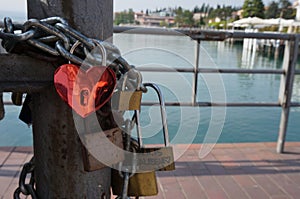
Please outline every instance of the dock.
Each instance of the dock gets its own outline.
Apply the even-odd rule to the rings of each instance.
[[[271,199],[294,199],[299,198],[300,192],[300,142],[287,142],[285,146],[285,152],[282,154],[275,153],[276,143],[245,143],[223,144],[217,144],[209,154],[201,160],[198,155],[201,144],[195,144],[191,145],[180,158],[176,160],[176,171],[157,172],[159,193],[157,196],[145,197],[151,199],[233,199],[237,198],[242,199],[262,199],[266,198]],[[30,160],[33,154],[32,147],[0,147],[0,199],[6,199],[13,198],[12,196],[14,191],[18,185],[18,178],[22,165],[26,162]],[[185,147],[181,145],[176,145],[177,150]],[[110,197],[115,199],[115,196]]]

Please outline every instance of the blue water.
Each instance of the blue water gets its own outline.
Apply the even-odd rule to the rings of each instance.
[[[276,141],[279,127],[281,108],[263,107],[236,107],[232,108],[218,107],[211,108],[207,107],[167,107],[168,124],[171,143],[202,143],[206,136],[206,141],[231,142],[267,142]],[[153,36],[122,34],[114,35],[113,41],[120,49],[128,61],[138,67],[165,67],[169,68],[176,67],[188,68],[193,67],[194,59],[195,42],[186,37],[166,36]],[[199,74],[197,101],[205,102],[278,102],[280,75],[254,74]],[[282,58],[276,59],[272,56],[263,55],[258,53],[252,54],[244,50],[242,45],[230,45],[223,42],[201,42],[199,67],[208,68],[260,68],[277,69],[282,67]],[[165,101],[191,102],[193,73],[167,73],[143,72],[144,82],[157,82],[163,90]],[[17,145],[32,145],[31,129],[17,119],[21,108],[13,106],[6,106],[6,118],[0,122],[0,146]],[[159,109],[155,106],[142,108],[141,119],[145,143],[156,143],[162,141]],[[287,141],[300,141],[300,108],[292,108],[288,126]],[[300,76],[296,76],[294,86],[293,101],[300,102]],[[143,96],[143,101],[152,101],[156,99],[153,91]],[[296,67],[300,69],[300,64]],[[10,96],[6,94],[8,100]]]

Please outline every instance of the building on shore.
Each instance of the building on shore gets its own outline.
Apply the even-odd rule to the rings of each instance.
[[[138,25],[147,26],[171,26],[175,25],[175,18],[172,16],[167,16],[153,15],[149,16],[142,12],[138,13],[135,13],[135,21]]]

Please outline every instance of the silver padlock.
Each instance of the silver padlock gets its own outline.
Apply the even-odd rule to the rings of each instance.
[[[154,170],[161,171],[168,171],[175,170],[174,156],[173,152],[173,148],[170,146],[168,129],[167,122],[167,117],[166,112],[165,105],[162,93],[160,89],[156,84],[150,83],[144,83],[146,84],[142,84],[146,87],[150,87],[155,90],[159,100],[161,115],[163,129],[164,139],[164,146],[162,147],[148,147],[145,145],[143,145],[141,128],[140,123],[140,118],[139,111],[135,111],[138,141],[140,148],[140,153],[148,154],[150,155],[145,155],[141,160],[140,158],[137,164],[139,168],[140,169],[148,171]],[[153,159],[154,160],[159,163],[154,165],[149,163],[153,163]]]

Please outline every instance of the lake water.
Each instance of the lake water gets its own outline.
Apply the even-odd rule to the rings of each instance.
[[[276,141],[279,127],[281,108],[265,107],[234,107],[229,108],[221,107],[167,107],[168,124],[171,143],[202,143],[206,136],[206,141],[231,142],[271,142]],[[195,52],[195,42],[188,37],[170,36],[152,36],[124,34],[116,34],[113,39],[115,44],[119,47],[127,61],[137,67],[163,67],[170,68],[175,67],[188,68],[193,67]],[[280,75],[254,74],[199,74],[198,93],[197,97],[199,102],[278,102]],[[199,67],[208,68],[252,68],[277,69],[282,67],[282,59],[275,59],[271,56],[249,53],[240,45],[232,45],[222,42],[201,42]],[[164,93],[165,101],[191,102],[193,73],[183,73],[143,72],[144,82],[154,82],[160,85]],[[6,106],[6,118],[0,122],[0,146],[14,145],[15,146],[32,145],[31,129],[18,120],[19,107],[11,106]],[[156,143],[162,140],[160,132],[161,128],[158,106],[142,107],[141,120],[144,134],[146,143]],[[292,108],[288,126],[287,141],[300,141],[300,108]],[[295,78],[293,97],[293,101],[300,102],[300,75]],[[151,101],[155,100],[154,92],[150,91],[142,97],[144,101]],[[9,99],[10,95],[6,93],[5,98]],[[300,70],[300,65],[296,66]]]

